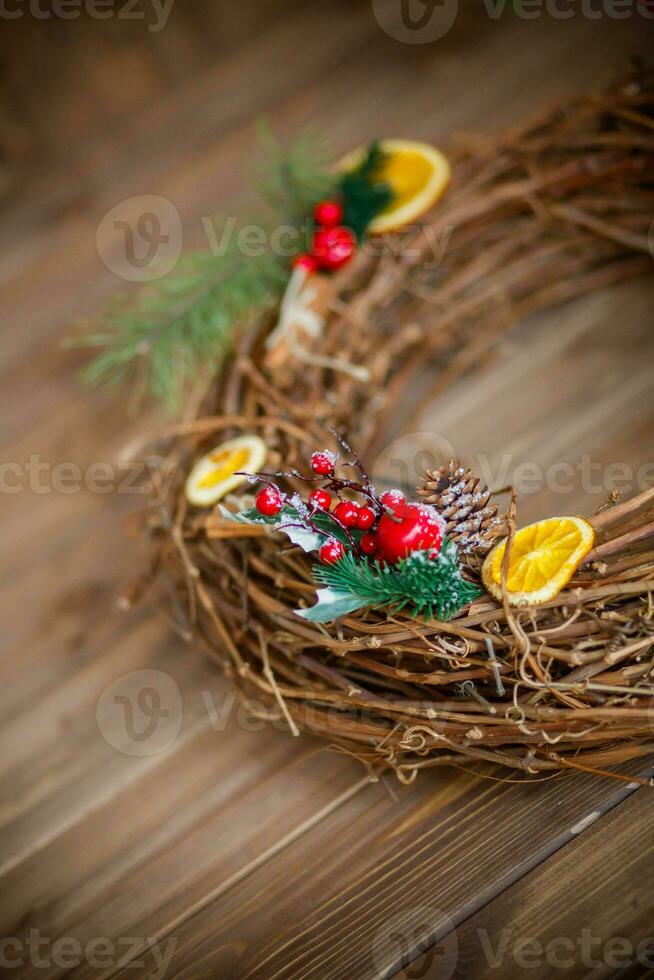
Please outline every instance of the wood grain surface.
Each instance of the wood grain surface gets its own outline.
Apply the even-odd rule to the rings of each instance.
[[[236,4],[177,1],[163,30],[150,32],[146,19],[23,17],[3,23],[0,146],[3,464],[2,524],[3,588],[0,597],[0,876],[1,974],[13,977],[358,978],[390,976],[467,977],[559,976],[564,970],[546,959],[576,942],[570,976],[613,976],[616,941],[632,944],[623,973],[634,977],[649,968],[637,945],[652,935],[650,790],[583,776],[501,782],[491,770],[433,772],[408,788],[386,779],[374,784],[352,759],[240,710],[221,674],[147,602],[125,615],[116,612],[116,595],[145,559],[128,519],[143,498],[125,487],[120,452],[131,439],[163,422],[152,409],[137,415],[112,391],[85,392],[74,377],[84,355],[61,346],[77,319],[90,315],[124,286],[103,263],[96,248],[96,228],[111,206],[136,194],[162,194],[178,207],[187,245],[202,244],[202,215],[239,210],[256,137],[255,122],[263,113],[284,137],[312,123],[330,135],[337,152],[381,134],[426,138],[445,146],[465,133],[490,134],[560,98],[599,84],[628,58],[651,48],[652,23],[642,17],[489,17],[484,7],[463,5],[452,31],[432,45],[399,44],[380,29],[372,3],[351,0],[322,4],[285,0]],[[482,455],[493,474],[535,463],[542,476],[523,498],[521,518],[594,508],[619,479],[608,464],[623,463],[639,478],[652,480],[654,283],[642,279],[524,323],[476,372],[416,418],[405,418],[405,431],[437,433],[470,462]],[[138,694],[142,677],[172,693],[176,709],[156,751],[141,750],[102,714],[103,691]],[[121,493],[72,488],[62,464],[73,464],[83,476],[97,463],[112,465]],[[599,939],[600,966],[590,968],[577,954],[585,928]],[[520,941],[533,939],[545,950],[538,965],[522,966]],[[589,487],[580,464],[589,455],[601,482]],[[552,480],[551,466],[568,463],[566,490]]]

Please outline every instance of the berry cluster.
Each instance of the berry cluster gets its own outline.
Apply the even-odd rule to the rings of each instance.
[[[356,466],[362,475],[362,482],[336,476],[337,455],[326,450],[314,452],[311,458],[312,475],[303,477],[296,472],[274,474],[278,476],[299,478],[309,483],[318,482],[322,485],[311,490],[305,502],[296,494],[290,497],[283,493],[274,483],[266,481],[261,473],[258,478],[267,484],[256,496],[255,507],[260,514],[268,517],[278,515],[286,505],[292,515],[289,520],[318,533],[325,540],[319,551],[320,560],[328,565],[338,562],[346,552],[346,542],[353,553],[387,564],[393,564],[415,551],[426,550],[434,557],[439,553],[443,539],[443,520],[432,506],[407,501],[401,490],[389,490],[378,496],[360,463],[343,440],[340,444],[352,455],[353,462],[345,461],[342,466]]]
[[[319,203],[314,210],[316,229],[314,233],[310,252],[301,254],[294,260],[294,267],[299,266],[311,272],[321,269],[330,271],[338,269],[351,259],[356,249],[356,237],[352,230],[342,224],[343,216],[343,206],[336,200],[326,200]]]

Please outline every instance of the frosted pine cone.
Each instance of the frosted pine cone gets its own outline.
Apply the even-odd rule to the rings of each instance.
[[[492,546],[502,527],[503,520],[498,514],[498,506],[489,503],[491,492],[472,471],[451,460],[447,464],[434,471],[427,471],[425,480],[416,490],[424,502],[435,507],[445,521],[445,533],[465,553],[485,554]]]

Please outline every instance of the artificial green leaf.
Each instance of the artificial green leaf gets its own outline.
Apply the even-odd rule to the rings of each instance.
[[[359,608],[366,605],[366,602],[351,594],[338,592],[330,587],[326,587],[317,590],[317,604],[307,609],[296,610],[297,615],[309,621],[324,623],[330,622]]]

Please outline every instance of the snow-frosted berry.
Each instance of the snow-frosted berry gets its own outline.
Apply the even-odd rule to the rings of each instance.
[[[324,200],[317,204],[314,211],[314,217],[317,224],[325,228],[330,228],[340,224],[343,218],[343,208],[340,202],[332,200]]]
[[[255,505],[258,512],[266,516],[273,516],[281,511],[283,504],[283,498],[279,490],[273,487],[266,487],[257,494],[255,501]]]
[[[326,511],[330,509],[332,498],[330,494],[325,489],[316,489],[309,494],[309,502],[313,509]]]
[[[399,506],[405,502],[405,496],[403,492],[398,489],[391,489],[383,493],[380,498],[380,502],[384,507],[392,509],[401,507]]]
[[[368,506],[362,506],[359,511],[356,525],[358,529],[367,530],[371,528],[375,522],[376,518],[376,515],[372,508]]]
[[[335,539],[331,539],[323,544],[319,550],[319,557],[322,562],[326,564],[334,564],[342,558],[345,552],[345,548],[341,542]]]
[[[317,259],[320,267],[329,270],[336,270],[348,262],[352,257],[356,248],[356,239],[354,233],[343,225],[329,228],[318,229],[314,236],[312,247],[312,253]]]
[[[316,257],[307,253],[301,253],[293,259],[292,264],[293,268],[301,268],[309,272],[315,272],[318,268],[318,261]]]
[[[323,476],[331,476],[334,470],[335,460],[334,455],[327,451],[319,451],[313,453],[311,459],[311,467],[314,473]]]
[[[443,537],[443,522],[434,508],[425,505],[408,503],[401,510],[401,514],[383,515],[377,529],[377,539],[380,556],[389,563],[394,563],[417,550],[428,550],[434,554],[440,550]]]
[[[361,538],[359,544],[361,550],[365,555],[370,556],[374,555],[376,552],[378,547],[376,535],[370,533],[366,533]]]
[[[343,500],[334,509],[333,514],[342,525],[349,528],[357,525],[360,510],[357,504],[348,500]]]

